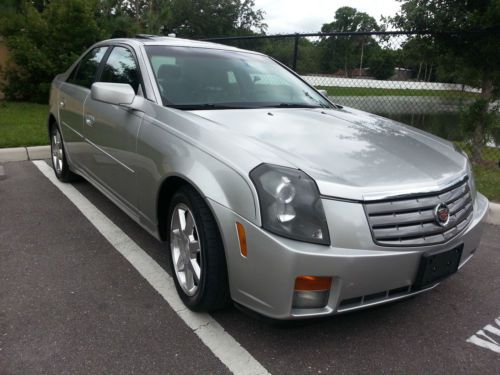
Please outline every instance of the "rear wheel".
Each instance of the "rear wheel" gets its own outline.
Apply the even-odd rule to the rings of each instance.
[[[192,188],[188,186],[182,186],[174,195],[169,208],[168,233],[167,242],[170,248],[170,263],[176,287],[179,294],[186,306],[195,311],[212,311],[226,307],[230,301],[225,257],[223,245],[217,225],[207,205],[201,196]]]
[[[52,125],[50,131],[51,153],[51,158],[52,164],[56,177],[60,180],[64,182],[71,182],[77,180],[78,176],[70,170],[66,158],[65,151],[62,137],[60,131],[56,125]]]

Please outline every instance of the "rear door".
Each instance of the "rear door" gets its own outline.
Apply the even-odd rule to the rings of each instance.
[[[94,81],[101,61],[106,53],[108,47],[102,46],[93,49],[86,54],[75,67],[65,83],[61,85],[59,91],[59,114],[61,130],[64,141],[67,156],[74,167],[82,168],[82,160],[85,154],[86,145],[83,138],[83,128],[84,124],[83,113],[84,102],[90,93],[90,86]]]
[[[85,102],[84,109],[84,124],[83,135],[92,146],[92,157],[86,160],[86,166],[95,180],[109,190],[123,203],[134,211],[137,206],[137,191],[135,170],[137,165],[136,142],[138,132],[142,122],[143,113],[129,109],[123,106],[115,105],[94,100],[89,96]],[[135,54],[130,47],[122,45],[113,46],[103,64],[98,82],[129,83],[137,94],[143,96],[144,91],[142,81]]]

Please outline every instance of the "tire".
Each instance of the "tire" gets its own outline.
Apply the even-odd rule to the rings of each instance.
[[[65,182],[72,182],[78,180],[79,176],[72,172],[69,167],[66,157],[66,154],[64,146],[62,137],[58,127],[53,124],[50,128],[50,133],[51,155],[52,166],[56,176],[60,181]]]
[[[209,312],[227,307],[230,302],[226,260],[222,240],[216,223],[209,208],[201,196],[191,187],[186,185],[181,187],[174,195],[170,203],[167,225],[167,242],[170,252],[169,260],[176,288],[185,305],[191,310]]]

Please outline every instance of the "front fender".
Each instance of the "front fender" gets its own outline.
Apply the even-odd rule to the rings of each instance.
[[[172,131],[166,126],[153,119],[145,118],[141,127],[137,145],[137,153],[141,160],[136,168],[139,194],[139,210],[152,222],[157,224],[157,208],[158,194],[164,181],[173,176],[179,177],[189,182],[204,197],[228,208],[249,221],[258,224],[258,208],[255,196],[255,190],[248,177],[228,163],[213,156]]]

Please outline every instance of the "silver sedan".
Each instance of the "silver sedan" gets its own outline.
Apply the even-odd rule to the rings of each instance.
[[[430,289],[464,265],[478,248],[488,199],[476,191],[470,165],[466,155],[449,142],[419,130],[372,114],[334,104],[289,69],[263,54],[215,44],[163,37],[139,36],[135,38],[106,40],[91,47],[64,73],[57,76],[51,86],[49,125],[54,172],[61,181],[70,181],[81,175],[160,241],[164,241],[178,293],[190,310],[210,311],[227,306],[231,301],[269,317],[281,319],[312,317],[345,312],[404,298]]]

